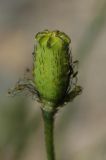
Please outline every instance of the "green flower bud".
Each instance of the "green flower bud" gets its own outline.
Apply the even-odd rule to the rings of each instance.
[[[46,30],[42,32],[39,32],[35,37],[37,43],[34,50],[34,66],[33,71],[34,77],[34,81],[36,88],[37,92],[38,91],[40,98],[43,102],[51,103],[55,106],[58,106],[62,102],[66,95],[70,80],[70,63],[69,45],[71,41],[69,37],[64,33],[59,31],[50,31]]]
[[[55,113],[61,105],[62,106],[65,104],[74,100],[76,96],[80,95],[82,91],[82,87],[78,85],[77,84],[77,76],[78,72],[77,67],[78,61],[73,61],[72,58],[71,52],[69,48],[69,45],[71,41],[69,37],[64,33],[56,30],[57,31],[52,31],[44,30],[43,32],[39,32],[35,37],[36,43],[33,54],[33,79],[31,78],[26,77],[26,74],[23,79],[19,79],[14,88],[10,89],[9,89],[8,93],[13,96],[20,94],[23,92],[26,96],[29,92],[35,101],[36,100],[42,103],[42,109],[48,112],[49,111]],[[30,72],[31,71],[27,68],[26,72]]]

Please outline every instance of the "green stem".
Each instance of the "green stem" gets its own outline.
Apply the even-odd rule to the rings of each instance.
[[[43,115],[44,123],[45,137],[45,142],[47,155],[47,159],[50,160],[55,160],[54,145],[54,131],[53,133],[54,129],[54,114],[56,114],[52,111],[46,111],[44,110],[42,111]]]

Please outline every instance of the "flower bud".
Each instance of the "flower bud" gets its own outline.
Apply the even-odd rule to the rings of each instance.
[[[37,43],[34,50],[34,69],[33,67],[34,81],[35,85],[38,92],[41,100],[47,102],[53,103],[55,105],[53,106],[58,106],[63,100],[66,95],[69,84],[70,78],[70,62],[69,45],[71,41],[69,37],[64,33],[59,31],[50,31],[46,30],[42,32],[39,32],[35,37]]]

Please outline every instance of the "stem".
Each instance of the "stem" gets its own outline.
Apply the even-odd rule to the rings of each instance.
[[[45,141],[47,156],[48,160],[55,160],[54,145],[54,131],[53,133],[54,129],[54,116],[55,112],[51,111],[46,111],[44,110],[42,111],[43,115],[44,124],[45,136]]]

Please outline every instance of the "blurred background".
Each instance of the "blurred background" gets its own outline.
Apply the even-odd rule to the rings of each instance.
[[[84,89],[82,95],[76,98],[73,103],[70,103],[60,110],[56,117],[55,130],[55,143],[57,160],[106,160],[106,72],[105,74],[106,66],[106,0],[56,0],[52,1],[48,0],[0,0],[0,160],[46,160],[46,156],[44,144],[43,123],[40,108],[40,104],[25,96],[18,96],[14,98],[8,97],[7,93],[9,88],[13,87],[18,79],[23,77],[26,68],[31,67],[33,62],[32,55],[34,44],[34,35],[38,32],[47,29],[52,30],[57,29],[66,33],[71,37],[72,41],[71,47],[74,59],[78,59],[80,61],[79,68],[79,83]]]

